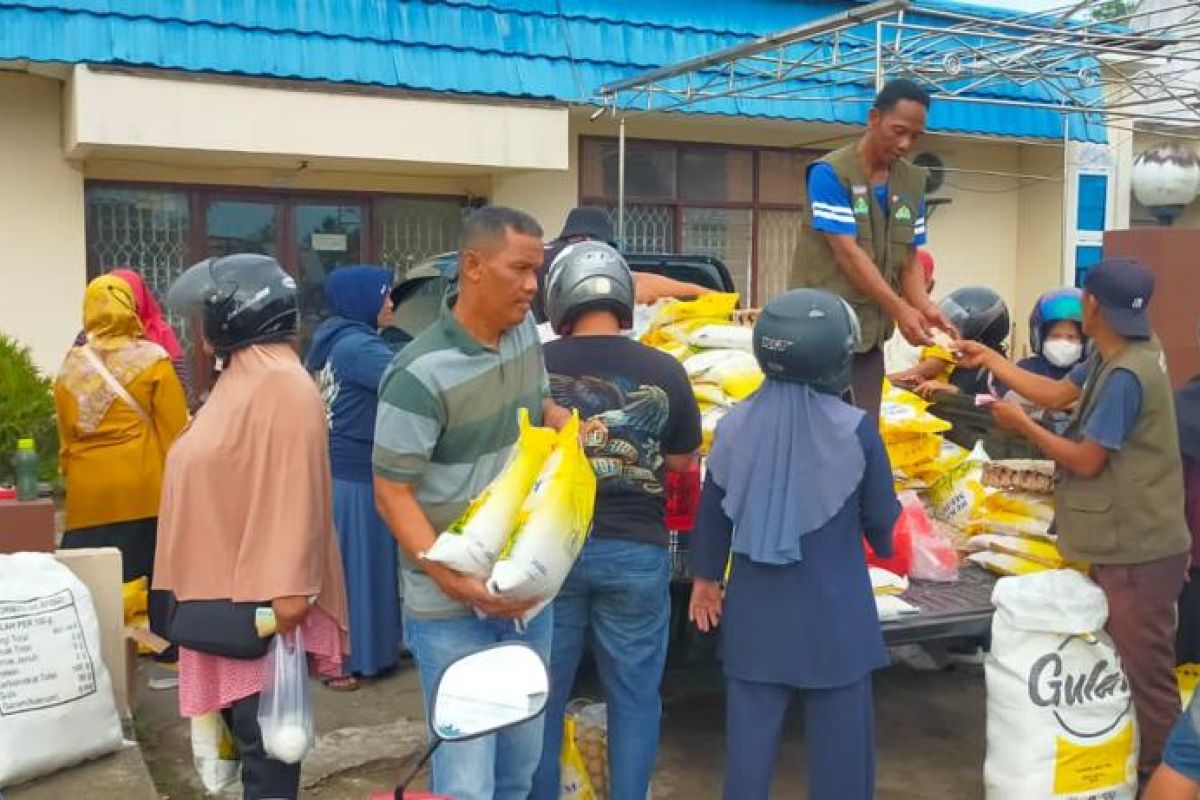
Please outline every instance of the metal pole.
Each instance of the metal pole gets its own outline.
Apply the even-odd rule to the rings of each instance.
[[[617,239],[621,249],[625,249],[626,244],[625,237],[625,181],[626,159],[626,121],[623,115],[619,121],[618,160],[618,192]]]
[[[883,47],[883,23],[877,22],[875,26],[876,30],[875,47],[875,92],[877,96],[882,91],[884,82]]]

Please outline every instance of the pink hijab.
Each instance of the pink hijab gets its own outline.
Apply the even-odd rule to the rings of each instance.
[[[173,361],[183,357],[183,350],[173,330],[164,317],[154,297],[139,274],[128,268],[112,270],[109,274],[122,280],[129,284],[134,298],[136,310],[144,331],[144,337],[162,347]]]

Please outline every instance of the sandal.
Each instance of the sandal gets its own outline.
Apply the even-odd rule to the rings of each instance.
[[[361,684],[357,678],[351,675],[346,676],[322,678],[322,682],[325,687],[333,691],[346,692],[351,692],[356,691],[361,688]]]

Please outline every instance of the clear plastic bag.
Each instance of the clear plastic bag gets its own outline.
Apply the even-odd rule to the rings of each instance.
[[[301,630],[297,627],[291,634],[275,634],[268,651],[264,686],[261,694],[257,718],[267,756],[292,765],[301,762],[314,745],[314,722],[307,659]]]

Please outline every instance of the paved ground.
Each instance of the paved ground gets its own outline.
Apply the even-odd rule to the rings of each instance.
[[[970,799],[982,797],[981,777],[984,748],[984,691],[982,670],[967,668],[931,674],[897,666],[878,676],[876,690],[879,733],[879,800]],[[423,735],[420,698],[414,672],[409,669],[350,694],[317,689],[317,718],[321,736],[317,751],[305,764],[304,797],[319,800],[365,800],[371,790],[386,787],[403,772],[419,750]],[[712,667],[668,672],[665,693],[664,740],[653,792],[655,800],[698,800],[719,797],[723,757],[723,700],[719,677]],[[142,675],[138,732],[161,797],[182,800],[203,797],[191,766],[187,726],[177,719],[174,692],[149,692]],[[803,740],[798,719],[792,720],[781,754],[774,798],[805,798],[803,777]]]

